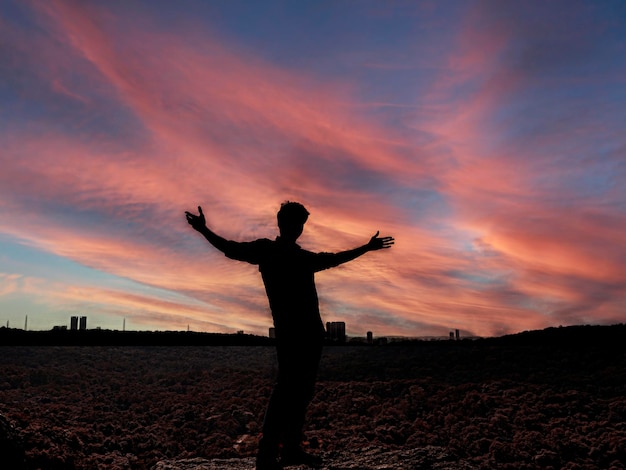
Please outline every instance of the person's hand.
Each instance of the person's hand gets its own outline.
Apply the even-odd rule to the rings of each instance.
[[[206,227],[206,222],[204,214],[203,214],[201,206],[198,206],[199,215],[196,215],[187,211],[185,212],[187,221],[195,230],[200,231]]]
[[[376,250],[390,248],[394,243],[394,238],[389,236],[383,237],[379,237],[379,231],[377,231],[375,235],[371,238],[367,245],[369,250]]]

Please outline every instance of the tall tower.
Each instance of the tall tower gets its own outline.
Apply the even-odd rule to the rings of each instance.
[[[86,330],[87,328],[87,317],[85,316],[81,316],[80,319],[80,330]]]
[[[78,317],[76,316],[72,316],[70,320],[70,329],[73,330],[77,330],[78,328]]]

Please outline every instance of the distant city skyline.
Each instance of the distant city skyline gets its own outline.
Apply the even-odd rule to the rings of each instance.
[[[359,332],[355,330],[347,333],[351,329],[344,322],[338,321],[334,322],[326,322],[326,331],[327,339],[342,342],[347,338],[355,338],[370,339],[383,337],[388,338],[437,338],[444,339],[448,337],[447,331],[439,335],[414,335],[410,336],[402,335],[387,335],[382,332],[375,333],[371,331]],[[185,328],[166,330],[150,330],[144,329],[126,330],[126,319],[123,317],[121,328],[107,328],[97,325],[87,327],[87,315],[79,316],[73,315],[68,318],[66,324],[60,323],[49,328],[39,329],[28,329],[28,316],[26,316],[23,329],[17,325],[10,325],[9,321],[1,326],[14,329],[22,329],[26,331],[47,331],[60,328],[69,330],[104,329],[114,331],[131,331],[135,332],[162,331],[182,331],[201,332],[195,331],[189,325]],[[242,330],[223,332],[229,334],[252,334],[269,337],[275,340],[275,327],[269,327],[266,334],[251,332],[247,332]],[[460,339],[460,332],[457,328],[456,333],[456,340]],[[219,332],[201,331],[208,333],[217,333]],[[448,334],[452,335],[452,331]]]
[[[131,2],[67,1],[26,2],[6,0],[0,3],[0,319],[14,326],[43,331],[85,314],[93,327],[134,330],[185,330],[266,334],[272,320],[257,268],[225,259],[189,228],[183,213],[202,205],[210,226],[222,236],[241,241],[277,236],[276,212],[285,199],[302,202],[311,214],[299,243],[310,251],[341,251],[367,242],[376,231],[396,237],[393,251],[371,254],[350,264],[316,276],[323,322],[346,321],[348,335],[367,331],[392,336],[444,336],[459,328],[462,335],[493,336],[560,325],[621,323],[626,320],[626,93],[626,3],[621,1],[585,2],[428,1],[412,2],[227,2],[140,0]]]

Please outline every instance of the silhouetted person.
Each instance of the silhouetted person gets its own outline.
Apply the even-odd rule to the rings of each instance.
[[[318,299],[314,279],[314,273],[352,260],[370,251],[391,247],[395,240],[391,237],[379,237],[379,231],[364,245],[354,249],[337,253],[314,253],[303,249],[295,242],[301,234],[309,214],[303,205],[295,202],[287,202],[282,204],[277,216],[280,235],[275,240],[261,239],[249,242],[238,242],[226,240],[207,228],[203,210],[198,206],[199,216],[186,211],[187,222],[199,232],[216,248],[232,259],[248,262],[259,266],[271,309],[275,328],[278,365],[278,377],[269,402],[263,425],[263,432],[257,456],[257,470],[281,468],[277,460],[280,452],[280,465],[306,464],[312,466],[321,465],[321,459],[304,451],[301,447],[302,433],[307,406],[312,398],[325,332],[319,311]]]

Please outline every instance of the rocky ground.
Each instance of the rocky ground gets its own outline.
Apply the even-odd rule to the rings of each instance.
[[[309,410],[307,433],[309,449],[324,456],[327,469],[548,469],[623,469],[626,457],[626,327],[620,326],[607,329],[558,329],[494,340],[429,342],[373,347],[354,346],[326,348],[322,362],[316,396]],[[271,347],[10,347],[0,347],[0,447],[5,463],[10,455],[18,456],[11,465],[29,469],[251,469],[265,406],[276,370],[274,351]]]

